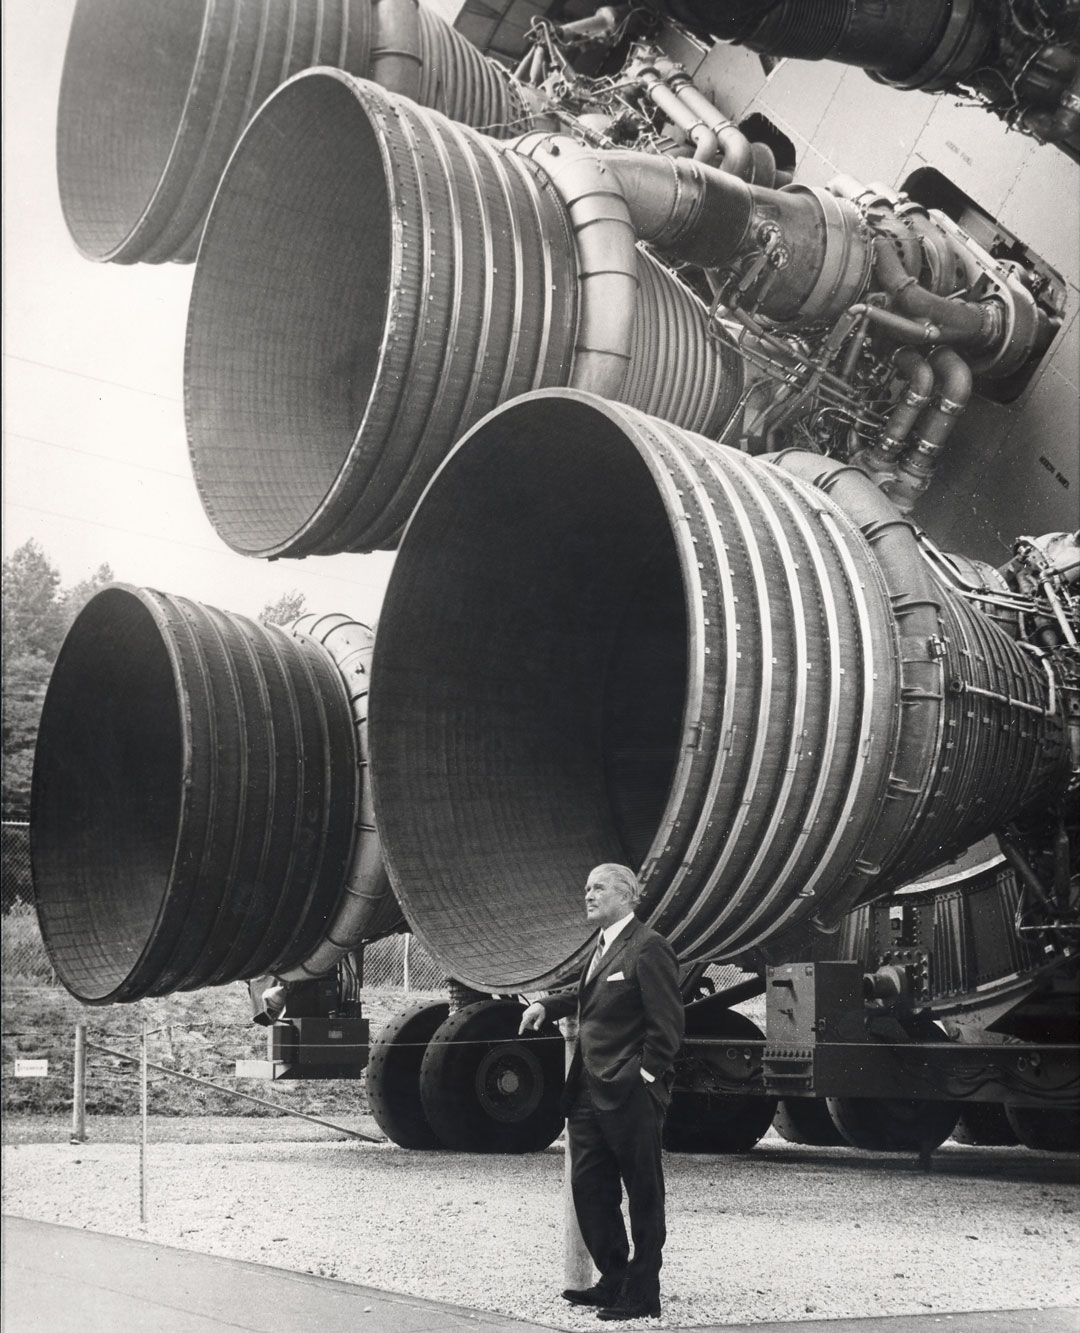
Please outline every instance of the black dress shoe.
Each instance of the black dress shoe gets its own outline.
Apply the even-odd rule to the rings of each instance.
[[[597,1318],[607,1321],[627,1320],[651,1317],[658,1317],[661,1313],[661,1308],[659,1302],[638,1301],[622,1301],[597,1311]]]
[[[602,1284],[598,1283],[586,1289],[566,1289],[561,1293],[563,1298],[572,1304],[589,1306],[606,1307],[614,1303],[618,1298],[617,1293]]]

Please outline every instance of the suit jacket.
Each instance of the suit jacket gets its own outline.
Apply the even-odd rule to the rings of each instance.
[[[623,1103],[635,1085],[642,1083],[641,1068],[653,1075],[656,1081],[645,1086],[664,1108],[669,1104],[673,1062],[684,1032],[684,1006],[679,988],[677,962],[669,942],[636,918],[621,931],[590,981],[587,964],[577,986],[541,999],[549,1019],[565,1018],[577,1012],[579,1023],[578,1040],[564,1090],[564,1111],[572,1105],[580,1078],[586,1077],[594,1104],[600,1110],[612,1110]]]

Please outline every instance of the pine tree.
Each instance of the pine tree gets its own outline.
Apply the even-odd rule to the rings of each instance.
[[[108,564],[102,564],[90,578],[63,590],[59,572],[32,538],[17,549],[3,564],[2,771],[2,812],[4,820],[28,818],[34,747],[49,677],[64,637],[83,605],[114,578]]]

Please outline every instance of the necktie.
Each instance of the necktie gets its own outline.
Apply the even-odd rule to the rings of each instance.
[[[605,941],[603,932],[601,932],[598,939],[597,946],[591,961],[587,975],[586,981],[590,981],[598,970],[605,952]]]

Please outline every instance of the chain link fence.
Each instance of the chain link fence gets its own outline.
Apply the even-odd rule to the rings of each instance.
[[[29,844],[29,825],[24,822],[3,821],[0,827],[0,911],[2,915],[0,973],[4,990],[17,983],[35,982],[47,985],[58,984],[41,939],[34,907]]]
[[[407,934],[398,934],[369,944],[365,947],[363,961],[363,989],[374,989],[429,993],[444,990],[446,982],[443,970],[416,938]]]

